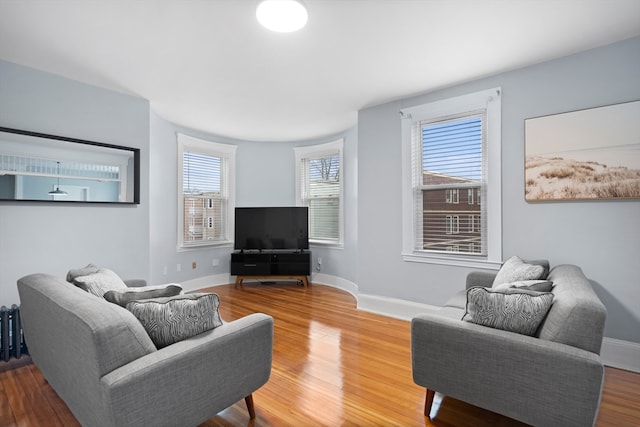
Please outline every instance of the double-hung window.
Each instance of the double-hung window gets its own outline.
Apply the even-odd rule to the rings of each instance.
[[[232,228],[234,201],[234,190],[235,146],[198,139],[178,133],[178,179],[179,183],[178,198],[178,247],[185,248],[213,245],[228,244],[233,241]]]
[[[296,170],[296,191],[297,205],[309,207],[309,241],[314,244],[343,245],[343,237],[343,140],[338,140],[330,143],[295,148]]]
[[[477,263],[500,262],[501,256],[500,104],[500,89],[496,88],[459,97],[403,109],[402,114],[404,175],[403,176],[403,259],[410,261],[449,263],[473,266]],[[462,202],[460,195],[466,196],[466,201]]]

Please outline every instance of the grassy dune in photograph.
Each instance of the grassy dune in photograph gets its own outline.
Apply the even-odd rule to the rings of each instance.
[[[531,156],[526,158],[526,174],[525,197],[526,201],[537,201],[579,199],[640,198],[640,170],[623,167],[612,167],[593,161],[579,161],[557,157],[548,158],[540,156]]]

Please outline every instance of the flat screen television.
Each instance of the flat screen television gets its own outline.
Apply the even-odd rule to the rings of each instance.
[[[236,207],[235,212],[235,227],[234,249],[239,250],[303,250],[309,248],[308,229],[308,207]]]

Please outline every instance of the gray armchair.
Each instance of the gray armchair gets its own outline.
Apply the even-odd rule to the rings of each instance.
[[[429,417],[435,391],[535,426],[572,426],[581,427],[594,425],[597,417],[603,384],[604,368],[599,355],[602,342],[606,311],[579,267],[572,265],[556,266],[549,274],[548,280],[553,281],[554,302],[535,336],[528,336],[467,322],[461,320],[465,310],[465,293],[461,290],[440,312],[419,315],[412,319],[411,332],[413,382],[426,388],[424,414]],[[493,275],[486,273],[474,273],[468,276],[467,286],[491,286]]]
[[[23,328],[32,359],[49,383],[83,426],[196,426],[241,399],[245,399],[251,418],[255,417],[252,393],[266,383],[270,377],[273,341],[273,318],[264,314],[253,314],[160,349],[156,348],[139,321],[126,309],[96,297],[59,278],[44,274],[33,274],[18,280]]]

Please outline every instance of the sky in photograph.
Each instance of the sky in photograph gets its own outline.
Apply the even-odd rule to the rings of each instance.
[[[640,101],[530,119],[525,120],[525,140],[527,157],[531,156],[560,157],[582,161],[595,161],[611,167],[618,166],[625,166],[636,169],[640,169]]]

